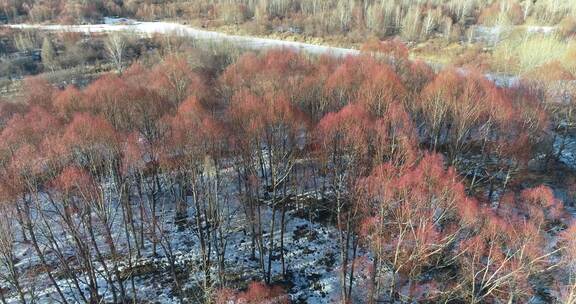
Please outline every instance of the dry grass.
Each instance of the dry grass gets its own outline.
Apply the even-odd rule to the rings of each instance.
[[[573,40],[564,40],[555,35],[524,35],[519,37],[513,37],[502,42],[495,47],[492,56],[493,64],[491,66],[499,72],[514,73],[524,73],[539,67],[545,64],[556,61],[565,62],[569,55],[575,44]]]
[[[279,40],[301,42],[311,44],[338,47],[358,49],[363,42],[358,40],[340,35],[329,35],[321,37],[310,36],[303,34],[299,34],[288,32],[253,31],[251,27],[238,26],[234,25],[225,25],[223,26],[210,27],[211,30],[233,35],[246,35]]]

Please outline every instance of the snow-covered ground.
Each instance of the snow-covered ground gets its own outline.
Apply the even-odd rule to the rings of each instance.
[[[576,170],[576,137],[573,135],[569,135],[565,137],[561,136],[556,137],[554,144],[554,149],[555,153],[561,152],[559,156],[559,161],[566,165],[568,167],[572,169]]]
[[[339,295],[340,285],[339,279],[340,263],[337,230],[329,225],[313,222],[302,217],[301,209],[293,208],[287,212],[284,239],[288,280],[292,284],[288,291],[291,300],[295,303],[330,303],[336,300]],[[155,257],[149,238],[138,259],[132,251],[132,271],[128,270],[128,261],[129,257],[122,227],[122,214],[118,207],[111,214],[115,243],[125,257],[115,262],[128,273],[134,273],[137,303],[181,303],[173,287],[169,260],[160,246]],[[251,239],[247,226],[248,221],[238,199],[236,185],[231,176],[225,175],[223,182],[223,192],[227,198],[221,203],[226,205],[226,232],[227,249],[225,261],[227,271],[233,277],[232,286],[239,282],[258,281],[262,279],[257,259],[251,258]],[[193,228],[194,204],[190,203],[188,210],[189,219],[187,223],[174,224],[174,200],[166,193],[159,216],[163,233],[173,250],[178,271],[188,273],[187,278],[180,282],[185,293],[192,293],[201,284],[203,272],[200,267],[202,261],[199,239]],[[34,290],[35,303],[59,303],[59,297],[49,281],[46,273],[35,270],[43,267],[31,244],[18,237],[15,250],[17,265],[25,273],[34,273],[24,281],[24,290]],[[50,226],[51,232],[59,241],[70,267],[74,267],[77,254],[70,236],[57,217],[44,219],[36,215],[39,242],[56,271],[60,262],[51,252],[50,243],[43,232]],[[62,275],[57,275],[57,282],[71,303],[80,303],[80,296],[73,287],[72,280]],[[281,275],[280,252],[280,229],[278,224],[274,233],[275,246],[272,276],[277,279]],[[267,243],[270,233],[267,223],[271,222],[272,210],[265,204],[261,205],[264,240]],[[112,302],[111,290],[103,276],[98,276],[98,290],[106,302]],[[8,304],[15,304],[20,302],[15,292],[9,291],[6,295]],[[358,265],[356,285],[361,286],[366,276],[361,275],[361,266]],[[126,279],[125,286],[128,297],[132,296],[131,281]],[[365,260],[371,258],[365,251],[359,250],[358,255]],[[104,237],[98,236],[99,247],[106,248]],[[300,198],[313,198],[315,193],[307,193]],[[137,214],[138,200],[132,202],[135,209],[132,213]],[[89,290],[85,282],[80,282],[82,289]],[[276,212],[276,222],[280,223],[280,212]],[[184,303],[195,303],[194,299],[184,299]],[[4,283],[0,278],[0,287],[10,286]],[[97,269],[101,274],[104,270],[100,264]],[[51,207],[42,207],[46,213]],[[116,200],[112,194],[110,201]],[[363,288],[357,288],[358,292],[362,292]]]
[[[29,29],[37,29],[53,31],[64,31],[89,33],[108,32],[115,32],[119,31],[150,35],[155,34],[170,34],[189,37],[194,39],[221,42],[228,42],[239,45],[246,48],[253,49],[285,48],[304,51],[314,54],[328,54],[336,56],[359,55],[359,50],[352,49],[324,46],[305,43],[262,38],[250,36],[243,36],[226,34],[218,32],[203,30],[180,24],[168,22],[141,22],[125,19],[106,18],[103,24],[71,25],[47,25],[27,24],[5,25],[12,28]]]
[[[557,27],[551,26],[486,26],[478,25],[470,28],[470,32],[468,37],[469,41],[474,42],[481,42],[486,43],[490,45],[494,45],[501,41],[506,35],[511,33],[514,31],[523,31],[527,34],[538,34],[549,35],[554,33],[557,29]]]

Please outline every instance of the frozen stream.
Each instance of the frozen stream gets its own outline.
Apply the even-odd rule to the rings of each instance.
[[[247,48],[252,49],[286,48],[305,51],[314,54],[329,54],[336,56],[359,55],[359,50],[352,49],[324,46],[298,42],[270,39],[248,36],[233,35],[199,29],[180,24],[167,22],[127,22],[123,24],[118,24],[114,22],[108,22],[103,24],[73,25],[49,25],[25,24],[5,25],[9,27],[23,29],[37,29],[53,31],[64,31],[89,33],[108,32],[133,32],[139,34],[170,34],[189,37],[200,40],[210,40],[218,42],[228,42],[240,45]]]
[[[156,34],[168,34],[188,37],[199,40],[231,43],[245,48],[259,50],[278,48],[285,48],[298,51],[302,51],[317,55],[324,54],[340,57],[360,55],[360,51],[355,49],[327,46],[318,45],[307,43],[263,38],[251,36],[246,36],[234,35],[200,29],[185,25],[168,22],[141,22],[124,19],[105,18],[105,23],[101,24],[73,25],[53,25],[31,24],[20,24],[4,25],[8,27],[22,29],[36,29],[52,31],[69,32],[97,33],[106,32],[124,32],[149,35]],[[487,78],[493,81],[500,86],[512,86],[518,82],[518,77],[509,75],[499,74],[486,74]],[[443,67],[433,63],[429,63],[436,71]]]

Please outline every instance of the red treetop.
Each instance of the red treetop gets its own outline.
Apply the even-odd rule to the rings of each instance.
[[[238,304],[286,304],[290,303],[289,298],[281,287],[277,286],[269,286],[261,282],[253,282],[249,284],[247,291],[236,293],[228,289],[220,290],[216,299],[216,304],[227,304],[231,303]]]
[[[14,151],[20,145],[24,143],[28,143],[32,145],[39,145],[45,137],[60,131],[61,125],[55,117],[42,108],[37,107],[33,107],[30,111],[25,114],[19,114],[15,115],[8,121],[6,126],[0,135],[0,150],[7,149]]]
[[[376,39],[371,39],[361,46],[361,51],[366,52],[371,52],[384,54],[392,57],[396,59],[408,59],[409,50],[405,43],[398,38],[388,40],[380,41]]]
[[[67,195],[72,194],[83,196],[84,198],[95,197],[97,192],[98,186],[97,182],[84,170],[75,166],[71,166],[64,169],[52,182],[53,187]]]
[[[362,106],[354,104],[349,104],[337,113],[328,113],[318,124],[315,132],[317,141],[320,145],[321,149],[329,153],[334,148],[352,151],[358,151],[359,156],[368,153],[369,129],[373,122],[372,118],[368,112]]]
[[[154,67],[151,73],[153,80],[151,87],[162,96],[174,104],[177,105],[182,102],[188,97],[195,96],[199,98],[203,98],[206,91],[206,86],[202,77],[193,71],[185,57],[170,56],[162,63]]]
[[[119,138],[117,133],[109,122],[103,118],[98,116],[94,116],[84,113],[77,113],[73,118],[71,123],[67,126],[62,139],[64,145],[67,151],[73,155],[76,152],[88,158],[80,157],[78,161],[101,162],[108,161],[117,157],[120,151]]]
[[[75,86],[71,85],[64,90],[57,93],[53,101],[53,106],[58,116],[66,120],[70,120],[75,112],[82,110],[82,101],[83,99],[82,92],[78,90]]]
[[[24,80],[24,85],[23,92],[25,92],[25,100],[29,105],[41,107],[46,109],[50,109],[53,96],[55,89],[46,79],[39,76],[34,77],[29,77]]]
[[[539,227],[543,224],[547,226],[561,219],[565,213],[561,201],[555,198],[554,194],[549,187],[541,185],[535,188],[524,189],[520,194],[509,193],[502,198],[498,213],[503,216],[508,217],[519,217],[529,221]]]

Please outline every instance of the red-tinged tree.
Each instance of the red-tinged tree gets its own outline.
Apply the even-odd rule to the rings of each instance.
[[[2,145],[1,150],[9,155],[11,155],[23,144],[27,143],[33,145],[39,145],[45,137],[56,133],[61,129],[61,125],[58,119],[43,109],[38,107],[32,107],[27,113],[14,115],[7,123],[0,135]]]
[[[54,252],[62,266],[64,272],[72,283],[81,299],[86,302],[101,301],[101,296],[98,290],[98,281],[100,274],[95,270],[96,261],[94,257],[98,254],[100,248],[93,249],[90,238],[96,234],[92,227],[92,211],[95,207],[91,204],[97,201],[98,186],[89,174],[85,171],[76,167],[67,167],[57,176],[48,183],[47,191],[49,198],[46,203],[50,205],[54,213],[50,216],[44,213],[40,214],[38,220],[48,227],[55,224],[60,226],[70,243],[61,241],[52,229],[45,229],[49,240],[55,240],[47,245]],[[70,245],[68,250],[72,250],[77,258],[78,264],[73,266],[66,260],[67,252],[63,252]],[[77,265],[84,272],[89,296],[85,295],[85,290],[81,286],[81,280],[77,273]],[[103,280],[110,279],[104,275]]]
[[[500,94],[494,84],[485,79],[482,75],[473,72],[458,83],[447,83],[446,85],[453,85],[457,91],[456,96],[450,95],[445,97],[450,104],[450,127],[449,152],[450,158],[458,162],[460,156],[468,152],[474,144],[474,136],[481,133],[485,128],[490,128],[491,118],[485,106],[496,103],[490,100],[501,98]]]
[[[164,136],[163,132],[165,131],[161,124],[158,123],[162,117],[175,110],[172,104],[155,92],[142,87],[135,87],[129,86],[129,91],[124,97],[122,109],[126,112],[120,114],[123,118],[122,123],[116,127],[125,132],[136,132],[149,144],[153,144],[158,141]]]
[[[66,121],[70,121],[74,113],[77,112],[82,111],[84,106],[82,92],[75,87],[74,85],[70,85],[65,89],[56,93],[52,103],[54,109],[58,116]]]
[[[392,103],[383,114],[381,118],[374,123],[373,129],[372,145],[374,150],[372,158],[375,166],[388,161],[396,166],[409,166],[415,163],[419,156],[418,139],[416,130],[410,117],[401,104]]]
[[[435,74],[431,66],[423,60],[414,60],[412,61],[406,61],[397,68],[396,71],[408,93],[406,104],[410,112],[417,112],[415,108],[412,108],[416,105],[412,100],[416,100],[426,85],[435,78]]]
[[[95,180],[90,176],[88,172],[83,169],[74,166],[66,167],[57,177],[55,177],[50,183],[53,188],[62,195],[67,197],[71,200],[65,203],[71,204],[64,212],[68,213],[67,216],[71,216],[75,212],[79,212],[84,211],[80,205],[74,205],[74,203],[84,200],[88,201],[93,201],[98,194],[97,192],[99,186]]]
[[[315,131],[316,142],[322,160],[327,166],[329,161],[333,166],[328,166],[333,172],[331,179],[340,179],[344,178],[343,174],[347,171],[355,170],[354,176],[348,176],[349,182],[342,180],[336,181],[332,187],[337,188],[347,187],[354,178],[361,175],[368,170],[367,163],[369,160],[369,145],[368,145],[370,133],[374,120],[370,114],[360,105],[356,105],[352,104],[345,107],[337,113],[328,113],[318,124]]]
[[[372,68],[376,69],[379,64],[377,61],[370,57],[346,57],[343,61],[331,74],[326,80],[324,89],[324,93],[329,100],[330,107],[338,110],[355,100],[360,87],[365,79],[365,70]]]
[[[404,61],[408,59],[409,53],[409,49],[404,42],[397,38],[381,41],[377,39],[370,39],[360,47],[361,51],[364,52],[379,54],[382,54],[386,56],[390,56],[390,61]]]
[[[433,150],[446,152],[450,163],[459,167],[462,171],[473,172],[470,189],[474,190],[480,177],[490,183],[488,195],[491,199],[497,185],[501,184],[504,189],[508,186],[514,172],[534,156],[534,147],[541,143],[547,124],[546,115],[542,108],[525,95],[520,94],[516,89],[500,89],[480,74],[472,72],[464,75],[462,71],[449,70],[439,74],[423,91],[419,107],[419,115],[423,117],[426,142]],[[482,158],[470,168],[461,161],[465,156],[478,153]],[[498,166],[490,166],[489,162],[497,160]],[[481,176],[480,171],[486,171],[485,175]],[[506,177],[501,181],[501,175]]]
[[[227,237],[225,225],[226,213],[226,196],[221,192],[222,182],[220,175],[222,155],[225,144],[224,130],[201,105],[197,98],[191,96],[179,106],[175,116],[168,118],[169,132],[163,164],[166,170],[173,181],[172,191],[176,200],[176,210],[177,222],[186,221],[189,211],[188,195],[192,195],[193,212],[195,225],[193,229],[199,240],[202,259],[202,268],[204,272],[204,287],[206,291],[212,284],[211,266],[217,258],[219,279],[224,285],[225,249],[224,243]]]
[[[45,78],[38,76],[34,77],[29,77],[24,80],[23,88],[23,92],[25,92],[24,101],[31,106],[36,106],[41,107],[48,110],[51,108],[53,95],[54,97],[55,90],[54,86],[48,82]]]
[[[549,120],[546,111],[530,91],[525,91],[519,88],[510,88],[499,91],[498,98],[490,99],[490,132],[483,132],[483,147],[485,146],[486,155],[495,160],[497,165],[493,167],[488,167],[489,190],[488,199],[492,200],[496,188],[502,191],[506,191],[515,174],[520,170],[525,169],[528,162],[532,159],[538,160],[537,154],[551,155],[551,142],[548,133]]]
[[[220,78],[220,80],[224,85],[225,88],[229,88],[224,93],[231,98],[234,89],[245,88],[250,86],[253,78],[252,77],[257,75],[262,69],[262,65],[261,61],[256,54],[248,52],[241,56],[236,63],[228,67],[223,73]]]
[[[211,139],[208,131],[205,127],[213,124],[208,113],[204,109],[196,97],[191,97],[181,104],[178,108],[176,115],[168,118],[169,134],[169,138],[167,138],[168,148],[162,161],[166,170],[172,170],[176,173],[174,184],[178,185],[176,195],[176,203],[177,215],[181,220],[185,220],[188,214],[187,205],[187,194],[190,187],[196,189],[195,179],[203,174],[205,159],[210,157],[208,149],[210,146],[209,142]],[[194,200],[196,204],[201,198],[197,197]]]
[[[103,211],[103,209],[112,208],[114,203],[102,198],[106,195],[102,188],[102,183],[97,182],[86,170],[73,166],[68,166],[59,175],[50,182],[50,202],[56,215],[61,219],[60,225],[72,241],[72,248],[77,251],[78,260],[86,275],[86,280],[88,285],[90,302],[101,301],[101,296],[99,292],[99,278],[106,280],[106,284],[112,287],[113,298],[117,298],[117,288],[115,284],[119,284],[120,292],[120,297],[125,297],[123,279],[118,277],[119,273],[117,262],[119,246],[126,246],[128,258],[124,260],[129,268],[133,268],[132,253],[132,247],[128,229],[130,220],[127,216],[127,206],[122,204],[124,228],[126,239],[124,244],[115,244],[114,233],[120,233],[119,231],[109,232],[120,226],[113,226],[114,221],[105,217],[116,215],[112,212]],[[68,275],[82,298],[86,301],[86,297],[81,286],[80,279],[76,277],[76,270],[68,265],[66,260],[67,253],[62,251],[63,246],[55,244],[52,249],[63,264],[64,270]],[[42,215],[45,225],[50,225],[53,221],[53,217]],[[94,268],[98,262],[105,271],[99,271]],[[104,245],[97,241],[101,234],[104,238]],[[101,225],[108,225],[112,227],[101,227],[94,218],[95,214]],[[135,293],[135,282],[131,280],[132,292]],[[113,259],[111,264],[109,260],[108,251]],[[50,238],[57,240],[57,235]],[[100,231],[105,231],[102,235]],[[50,233],[54,233],[49,229]]]
[[[460,271],[462,297],[471,303],[490,302],[522,302],[526,301],[543,287],[533,283],[545,280],[549,276],[548,271],[558,266],[558,259],[554,256],[559,250],[550,248],[547,243],[550,236],[528,218],[518,214],[510,213],[503,215],[493,215],[486,213],[481,227],[475,235],[462,243],[458,249],[459,253],[457,257]]]
[[[270,91],[261,97],[245,90],[241,90],[234,95],[232,104],[229,111],[229,117],[232,128],[235,128],[234,139],[241,155],[241,166],[245,176],[246,186],[251,186],[248,180],[260,171],[266,193],[269,198],[273,214],[270,225],[271,232],[278,225],[276,221],[276,213],[281,210],[280,236],[281,244],[282,273],[285,274],[285,266],[283,254],[284,221],[285,205],[288,192],[287,186],[292,173],[295,160],[304,148],[307,131],[307,118],[294,106],[290,103],[289,98],[281,91]],[[270,282],[272,269],[271,264],[274,245],[274,233],[272,232],[268,240],[268,267],[264,265],[262,240],[258,240],[259,246],[261,267],[266,276],[266,281]],[[259,204],[256,204],[257,211],[251,224],[256,225],[258,239],[262,234],[262,227],[260,220]],[[258,189],[249,189],[250,193],[259,193]]]
[[[408,56],[410,55],[410,51],[404,42],[397,38],[386,40],[371,39],[360,47],[360,51],[379,59],[382,59],[393,66],[395,70],[399,70],[402,66],[408,63]]]
[[[526,90],[521,86],[517,88],[512,88],[504,91],[505,95],[511,102],[511,107],[517,111],[510,122],[515,128],[511,130],[515,132],[520,132],[524,131],[529,140],[528,153],[533,152],[535,147],[542,145],[546,146],[545,143],[546,134],[550,121],[550,119],[544,107],[544,106],[531,90]],[[516,150],[515,152],[521,155],[521,151]]]
[[[270,303],[285,304],[289,303],[289,299],[282,287],[276,286],[268,286],[261,282],[254,282],[249,284],[248,289],[238,295],[238,302],[241,303],[253,304],[266,303]]]
[[[319,121],[324,115],[332,111],[337,111],[338,109],[331,104],[325,93],[324,87],[327,80],[339,64],[339,59],[326,55],[322,55],[319,59],[312,64],[308,72],[302,75],[301,82],[298,88],[296,88],[300,93],[297,104],[303,111],[309,115],[311,119],[315,122]]]
[[[63,136],[63,141],[67,148],[68,152],[72,155],[79,166],[87,168],[92,175],[103,181],[114,168],[112,166],[117,160],[119,152],[119,138],[117,133],[111,124],[102,117],[83,113],[77,113],[65,130]]]
[[[401,80],[403,84],[403,89],[396,94],[406,94],[405,90],[412,95],[411,98],[414,98],[419,94],[426,84],[434,78],[434,72],[429,64],[420,60],[409,60],[409,50],[405,43],[397,38],[381,41],[376,39],[372,39],[362,45],[361,50],[364,53],[384,63],[379,64],[386,67],[390,66]]]
[[[261,184],[259,176],[264,177],[263,158],[261,149],[253,149],[261,146],[258,134],[255,130],[260,126],[259,119],[256,115],[258,106],[258,102],[256,96],[246,93],[242,93],[246,96],[242,100],[242,107],[237,106],[229,109],[227,119],[232,149],[238,156],[234,159],[238,180],[239,197],[243,204],[245,213],[249,224],[248,228],[251,233],[251,258],[256,259],[256,247],[262,253],[262,243],[260,239],[260,229],[259,214],[256,212],[260,210],[257,200],[260,193],[259,189]],[[263,272],[263,276],[265,276],[265,270],[263,264],[263,257],[259,256],[260,267]],[[253,108],[250,112],[246,110]]]
[[[369,177],[359,180],[357,184],[360,204],[364,219],[361,232],[364,241],[373,253],[374,259],[373,288],[370,302],[378,301],[382,298],[399,298],[405,301],[415,300],[413,293],[408,291],[416,291],[423,282],[419,281],[423,275],[434,277],[434,269],[439,269],[451,265],[452,261],[448,254],[459,239],[466,236],[468,230],[477,225],[478,208],[476,202],[466,196],[464,187],[459,181],[460,179],[452,168],[445,170],[442,158],[438,155],[426,155],[414,166],[407,168],[399,168],[390,162],[377,167]],[[389,281],[385,283],[386,272],[389,271]],[[436,286],[441,289],[447,286]]]
[[[360,56],[356,57],[347,57],[336,67],[325,80],[324,92],[331,109],[339,109],[349,103],[354,102],[360,103],[364,105],[375,115],[380,116],[386,111],[387,106],[393,103],[405,103],[407,95],[407,90],[393,67],[375,57],[369,56]]]
[[[126,299],[124,279],[121,275],[118,261],[119,253],[118,248],[119,244],[115,240],[112,224],[118,210],[113,205],[120,204],[124,225],[128,225],[126,212],[130,212],[125,195],[122,191],[126,182],[121,172],[121,149],[119,136],[111,124],[103,118],[84,113],[77,113],[64,132],[62,139],[67,152],[71,157],[74,164],[86,170],[98,185],[98,195],[91,197],[92,201],[87,204],[93,206],[92,210],[98,220],[98,228],[102,231],[113,262],[111,266],[107,266],[104,256],[98,255],[99,262],[105,270],[107,280],[111,287],[114,298]],[[111,182],[118,192],[120,203],[116,202],[103,185]],[[93,247],[98,248],[99,244],[92,239]]]
[[[160,149],[153,148],[156,158],[147,153],[152,150],[146,147],[149,145],[141,139],[140,134],[132,133],[124,138],[122,145],[122,173],[127,179],[135,184],[138,201],[138,211],[139,223],[135,223],[135,214],[129,213],[132,234],[133,234],[138,257],[141,255],[141,251],[145,246],[145,235],[150,235],[153,243],[154,245],[156,241],[154,231],[155,217],[149,213],[145,202],[148,201],[150,205],[156,207],[160,195],[160,191],[157,186],[159,184],[158,175],[160,174],[158,160],[152,161],[159,158]],[[156,254],[155,247],[153,244],[153,253]],[[149,210],[154,210],[155,215],[156,208],[149,208]],[[154,189],[149,192],[149,186]],[[148,223],[153,223],[150,225],[145,225]],[[151,148],[157,146],[153,145]]]
[[[301,110],[313,105],[307,103],[312,103],[310,93],[320,85],[314,78],[313,74],[316,69],[306,57],[293,51],[285,50],[271,50],[262,55],[258,56],[250,53],[241,57],[237,62],[226,69],[220,78],[224,91],[225,96],[231,99],[235,91],[242,89],[247,90],[259,96],[263,96],[272,92],[282,92],[289,100],[292,104],[298,106]]]
[[[136,244],[137,255],[144,246],[144,224],[149,222],[148,232],[152,241],[153,253],[157,253],[158,240],[156,236],[158,227],[157,214],[158,203],[162,194],[160,156],[163,152],[168,126],[161,122],[162,118],[175,110],[175,105],[159,93],[155,88],[147,86],[153,77],[153,71],[147,69],[138,63],[133,65],[124,72],[122,78],[112,77],[102,84],[104,90],[124,89],[122,93],[108,92],[103,92],[101,100],[106,118],[113,123],[114,127],[121,132],[130,134],[123,143],[122,153],[124,153],[121,164],[115,172],[116,185],[127,211],[125,215]],[[133,181],[140,199],[140,234],[138,238],[135,219],[128,205],[132,195],[130,188]],[[145,211],[144,201],[148,202],[151,214],[148,220],[144,219]]]
[[[125,121],[122,127],[123,130],[139,132],[144,139],[151,143],[158,140],[162,135],[158,126],[158,121],[168,113],[172,113],[177,109],[177,104],[172,104],[161,88],[148,85],[157,80],[155,70],[148,70],[139,63],[135,63],[123,73],[122,78],[128,89],[124,97],[124,112]]]
[[[28,113],[15,115],[8,121],[7,125],[0,135],[0,167],[5,178],[2,181],[5,187],[11,191],[16,196],[14,201],[18,216],[18,220],[23,228],[23,236],[26,240],[27,233],[26,231],[30,232],[30,228],[26,223],[27,216],[30,212],[31,204],[31,200],[23,200],[22,202],[18,196],[33,195],[38,192],[43,182],[50,176],[45,173],[51,173],[47,167],[47,163],[40,155],[39,149],[45,137],[49,137],[55,135],[61,130],[61,126],[57,119],[41,108],[33,107]],[[26,157],[30,158],[26,162]]]
[[[564,209],[561,201],[555,198],[554,194],[550,188],[546,186],[539,186],[535,188],[530,188],[523,190],[519,194],[509,193],[502,198],[496,212],[504,217],[511,214],[528,219],[538,231],[548,231],[558,224],[564,215]]]
[[[269,286],[262,282],[251,282],[248,286],[247,290],[237,293],[228,289],[224,289],[217,292],[216,303],[219,304],[231,303],[238,304],[262,304],[266,303],[273,304],[285,304],[290,303],[290,299],[283,288],[279,286]]]
[[[3,178],[2,182],[7,189],[12,189],[8,192],[15,194],[14,201],[18,216],[18,220],[23,228],[23,236],[25,240],[27,235],[25,227],[25,216],[24,212],[28,211],[30,206],[26,201],[20,202],[20,196],[27,192],[36,193],[44,178],[44,172],[41,165],[37,166],[36,174],[30,174],[26,172],[32,172],[28,166],[21,167],[19,164],[26,165],[33,165],[39,157],[35,151],[40,147],[45,137],[49,137],[58,134],[61,129],[61,126],[57,119],[41,108],[34,107],[26,113],[13,115],[0,134],[0,168]],[[30,160],[27,164],[22,157],[30,156]]]
[[[288,50],[276,49],[277,50],[272,50],[266,53],[262,60],[264,65],[264,69],[272,75],[280,76],[287,71],[291,71],[293,73],[297,73],[305,71],[309,68],[309,61],[305,57],[298,53],[293,51]]]
[[[363,77],[365,78],[362,84],[358,89],[356,102],[363,104],[370,112],[379,117],[383,116],[390,104],[397,103],[404,103],[407,93],[405,88],[397,74],[388,66],[384,64],[380,64],[364,71]]]
[[[82,103],[84,108],[90,113],[94,115],[101,115],[114,126],[120,129],[124,124],[125,115],[128,111],[126,108],[128,104],[126,96],[131,90],[125,81],[116,75],[109,74],[99,78],[87,87],[83,92],[83,99]]]
[[[456,71],[450,70],[437,75],[435,80],[424,89],[420,108],[426,124],[426,130],[428,134],[428,141],[431,147],[436,151],[443,132],[447,124],[449,109],[447,98],[455,98],[454,94],[456,89],[453,84],[459,83],[461,78]]]
[[[26,186],[30,191],[33,196],[38,190],[45,178],[44,173],[44,163],[38,147],[27,143],[25,143],[16,150],[10,160],[8,167],[9,171],[19,175],[22,179],[16,182],[24,182]]]
[[[496,280],[499,278],[491,276],[501,267],[506,265],[506,259],[500,251],[496,242],[498,240],[497,229],[505,228],[498,224],[489,222],[497,222],[496,218],[489,218],[487,226],[480,235],[474,236],[463,241],[460,245],[461,255],[459,255],[459,260],[462,264],[460,267],[463,277],[461,282],[466,282],[463,287],[462,298],[469,298],[470,303],[479,303],[492,292],[487,291],[482,291],[487,288],[492,280]],[[486,263],[482,262],[486,259]]]
[[[219,162],[223,152],[223,145],[225,144],[224,131],[222,127],[219,123],[202,105],[198,98],[194,97],[190,97],[178,107],[176,115],[169,120],[172,139],[171,140],[173,145],[178,145],[177,150],[187,157],[196,158],[201,157],[203,162],[206,156],[213,157],[215,162]]]
[[[23,103],[19,103],[11,102],[1,99],[0,100],[0,130],[4,129],[7,123],[14,115],[18,114],[22,114],[28,111],[28,106]]]
[[[428,137],[427,142],[434,151],[439,151],[441,145],[449,144],[450,150],[449,156],[451,160],[455,159],[457,154],[463,152],[463,145],[471,143],[469,136],[481,126],[481,117],[486,104],[481,75],[464,75],[456,70],[447,70],[440,73],[423,91],[420,103],[420,112],[424,119]]]
[[[127,197],[122,203],[124,211],[124,224],[129,256],[128,261],[129,267],[133,266],[130,236],[133,236],[137,258],[141,257],[142,251],[146,245],[145,241],[150,240],[152,247],[152,254],[157,257],[158,247],[162,249],[168,261],[170,273],[172,277],[177,297],[182,298],[182,291],[180,281],[177,275],[175,255],[171,243],[171,235],[165,230],[168,222],[173,223],[162,215],[161,210],[165,210],[165,206],[161,205],[162,199],[167,193],[164,188],[165,181],[170,181],[169,176],[175,173],[176,168],[170,167],[163,173],[161,165],[163,154],[173,153],[169,148],[162,146],[168,144],[167,140],[163,137],[151,143],[138,132],[134,132],[122,139],[122,157],[121,176],[124,180],[123,187],[118,188],[123,197]],[[138,199],[138,211],[133,210],[131,202],[133,191]],[[135,302],[136,296],[134,280],[131,276],[131,286]],[[169,128],[159,123],[160,130]],[[168,130],[161,132],[162,136],[168,134]],[[135,185],[135,192],[130,186]],[[138,217],[139,222],[135,219]],[[166,179],[161,175],[165,175]]]
[[[198,74],[194,72],[185,57],[171,56],[164,60],[161,64],[155,66],[151,72],[154,78],[150,86],[164,98],[176,106],[185,100],[188,96],[194,96],[201,99],[206,97],[207,88],[204,79]]]
[[[462,242],[457,251],[460,270],[462,296],[473,303],[498,301],[503,302],[525,301],[532,295],[539,292],[544,288],[541,283],[533,282],[544,282],[550,278],[550,270],[559,266],[562,261],[557,257],[561,253],[566,253],[564,244],[556,247],[548,246],[549,239],[555,235],[553,227],[559,224],[565,214],[561,202],[555,198],[551,189],[544,186],[526,189],[519,193],[510,193],[503,196],[497,208],[493,211],[483,212],[481,225],[468,240]]]
[[[345,107],[337,113],[329,113],[317,125],[314,136],[322,171],[321,175],[323,182],[323,195],[329,195],[335,201],[333,207],[339,231],[340,256],[342,267],[340,278],[342,287],[341,294],[342,301],[349,302],[353,278],[353,269],[349,269],[349,262],[355,258],[350,256],[350,248],[354,253],[359,241],[355,236],[355,226],[358,219],[358,211],[357,204],[353,204],[351,197],[356,179],[365,175],[369,172],[372,161],[370,151],[371,128],[374,122],[372,117],[362,106],[353,104]]]
[[[37,221],[37,214],[44,210],[42,195],[42,189],[44,184],[48,179],[51,174],[48,170],[46,163],[38,146],[25,142],[18,145],[2,168],[2,187],[7,190],[17,211],[17,219],[23,230],[23,236],[25,240],[28,237],[33,249],[51,284],[63,303],[69,303],[61,287],[56,280],[55,271],[52,267],[51,260],[51,253],[44,250],[39,235],[39,224]]]
[[[77,113],[66,127],[62,136],[62,143],[64,151],[69,155],[74,163],[79,167],[84,168],[99,182],[106,182],[109,177],[113,177],[113,183],[119,183],[121,168],[120,157],[121,159],[121,141],[119,135],[111,124],[107,120],[100,116],[95,116],[85,113]]]
[[[14,224],[14,219],[16,215],[11,205],[5,201],[0,188],[0,210],[3,215],[0,219],[0,279],[2,282],[0,285],[3,290],[0,296],[0,302],[7,303],[6,297],[10,294],[4,290],[14,290],[20,303],[26,303],[26,299],[31,291],[25,284],[26,279],[24,269],[17,262],[17,228]]]

